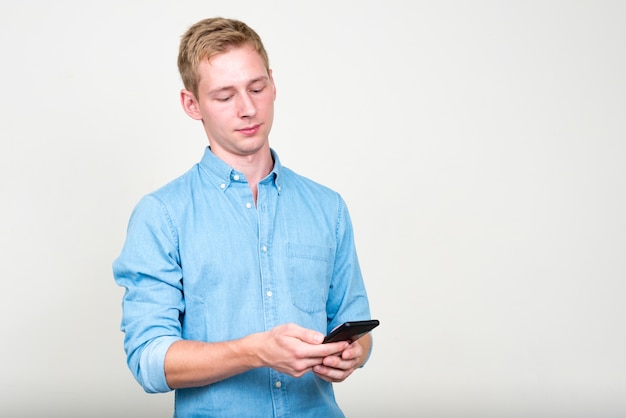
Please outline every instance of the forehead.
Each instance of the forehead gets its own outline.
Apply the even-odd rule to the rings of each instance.
[[[230,48],[224,52],[214,55],[210,59],[201,61],[198,66],[197,71],[199,82],[199,87],[206,89],[210,89],[221,88],[246,84],[253,80],[269,76],[262,57],[252,46],[246,44],[244,45]]]

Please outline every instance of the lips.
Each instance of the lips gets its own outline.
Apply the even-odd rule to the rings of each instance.
[[[237,131],[242,134],[247,136],[251,136],[256,134],[259,130],[261,125],[259,124],[239,129]]]

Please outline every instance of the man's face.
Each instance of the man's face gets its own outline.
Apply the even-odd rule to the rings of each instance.
[[[188,91],[183,91],[182,96],[183,106],[187,114],[194,118],[202,121],[213,152],[219,157],[227,161],[234,157],[252,156],[260,152],[269,150],[268,138],[273,120],[274,103],[276,95],[273,79],[267,71],[260,55],[248,44],[214,56],[210,60],[201,62],[198,67],[199,82],[197,99]]]

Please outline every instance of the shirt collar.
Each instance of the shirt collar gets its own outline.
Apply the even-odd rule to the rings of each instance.
[[[213,154],[208,145],[199,164],[202,169],[208,174],[220,189],[226,190],[232,182],[240,181],[242,182],[246,181],[243,173],[237,171]],[[274,162],[274,166],[271,172],[260,183],[271,182],[272,180],[280,195],[281,189],[281,178],[280,174],[282,170],[282,166],[277,153],[272,149],[270,149],[271,154]]]

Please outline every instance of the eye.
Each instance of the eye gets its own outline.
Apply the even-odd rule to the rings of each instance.
[[[267,86],[266,82],[262,80],[257,80],[249,85],[249,92],[254,94],[258,94],[263,92]]]
[[[230,100],[233,96],[228,96],[224,97],[217,97],[214,99],[220,102],[226,102]]]

